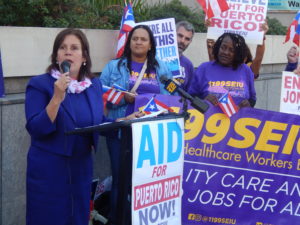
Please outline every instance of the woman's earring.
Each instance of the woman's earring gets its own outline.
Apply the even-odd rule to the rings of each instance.
[[[83,62],[83,66],[86,66],[86,62]]]

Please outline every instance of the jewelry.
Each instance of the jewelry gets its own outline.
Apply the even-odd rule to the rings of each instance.
[[[86,77],[85,77],[83,81],[78,81],[71,78],[71,81],[68,87],[67,92],[69,93],[78,94],[82,92],[86,89],[89,88],[92,83],[90,79]],[[55,69],[51,70],[51,76],[56,79],[59,79],[61,77],[61,73],[57,70],[53,70]]]

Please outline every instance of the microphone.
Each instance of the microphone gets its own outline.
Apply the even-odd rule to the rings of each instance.
[[[202,113],[204,113],[208,110],[209,106],[206,102],[202,100],[198,97],[193,97],[183,89],[175,82],[171,79],[169,79],[164,75],[163,74],[160,78],[160,80],[165,86],[164,88],[170,93],[172,94],[176,92],[181,96],[186,99],[188,99],[193,107]]]
[[[62,72],[63,70],[63,73],[69,72],[70,71],[70,67],[71,65],[69,61],[65,60],[60,64],[62,65],[60,65]]]

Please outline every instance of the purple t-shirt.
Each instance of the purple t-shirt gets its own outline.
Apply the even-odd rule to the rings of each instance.
[[[150,74],[144,73],[144,74],[139,86],[136,91],[138,94],[142,94],[149,93],[158,94],[160,93],[160,89],[159,84],[157,80],[157,75],[155,70],[150,70]],[[135,83],[143,66],[144,63],[140,63],[132,61],[131,64],[131,75],[129,81],[129,90],[131,90]],[[133,113],[134,109],[134,104],[128,104],[126,112],[126,115]]]
[[[139,86],[136,91],[138,94],[151,93],[155,93],[159,94],[160,92],[159,84],[157,80],[157,76],[155,70],[151,70],[149,74],[145,73],[144,74]],[[131,90],[135,83],[138,77],[140,72],[142,69],[144,63],[140,63],[136,62],[133,61],[131,64],[131,69],[132,67],[131,74],[129,81],[129,90]]]
[[[175,79],[181,83],[181,87],[186,91],[188,91],[191,81],[193,77],[194,72],[194,68],[192,63],[188,58],[183,55],[179,58],[180,62],[180,69],[182,77],[179,77]]]
[[[193,81],[189,89],[189,94],[198,96],[203,99],[209,94],[213,94],[219,98],[226,93],[229,92],[233,98],[236,104],[238,104],[245,99],[250,100],[248,99],[256,100],[256,92],[254,86],[254,77],[253,73],[249,67],[245,64],[240,65],[235,71],[230,67],[225,67],[214,61],[212,62],[207,62],[200,65],[195,72]]]

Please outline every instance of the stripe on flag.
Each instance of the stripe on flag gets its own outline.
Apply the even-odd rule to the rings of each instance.
[[[107,99],[107,101],[112,103],[113,104],[119,104],[119,103],[122,99],[125,94],[126,93],[118,91],[114,88],[111,88],[107,93],[108,94]]]
[[[229,8],[228,4],[226,0],[197,0],[197,1],[201,6],[206,15],[207,19],[209,19],[213,17],[218,16],[223,12],[228,10]]]
[[[112,87],[106,86],[107,85],[102,85],[103,97],[104,102],[106,103],[106,101],[111,102],[113,104],[119,104],[120,100],[121,101],[125,94],[126,89],[123,88],[115,84],[113,84]]]
[[[128,3],[125,7],[123,13],[121,23],[120,30],[118,38],[117,51],[117,58],[121,57],[124,51],[124,49],[126,42],[128,34],[132,29],[135,25],[135,21],[133,13],[133,11],[131,3]]]
[[[284,43],[289,42],[287,41],[291,40],[298,46],[299,46],[300,30],[300,11],[298,11],[294,19],[290,25],[287,31],[285,41]]]
[[[229,117],[230,117],[236,113],[238,112],[238,108],[232,98],[230,94],[229,93],[225,93],[219,100],[219,105],[221,109],[224,113],[225,114]]]
[[[143,110],[145,114],[149,114],[160,111],[170,112],[174,112],[173,109],[172,109],[168,106],[162,102],[158,100],[153,97],[148,101],[148,102],[144,108]]]

